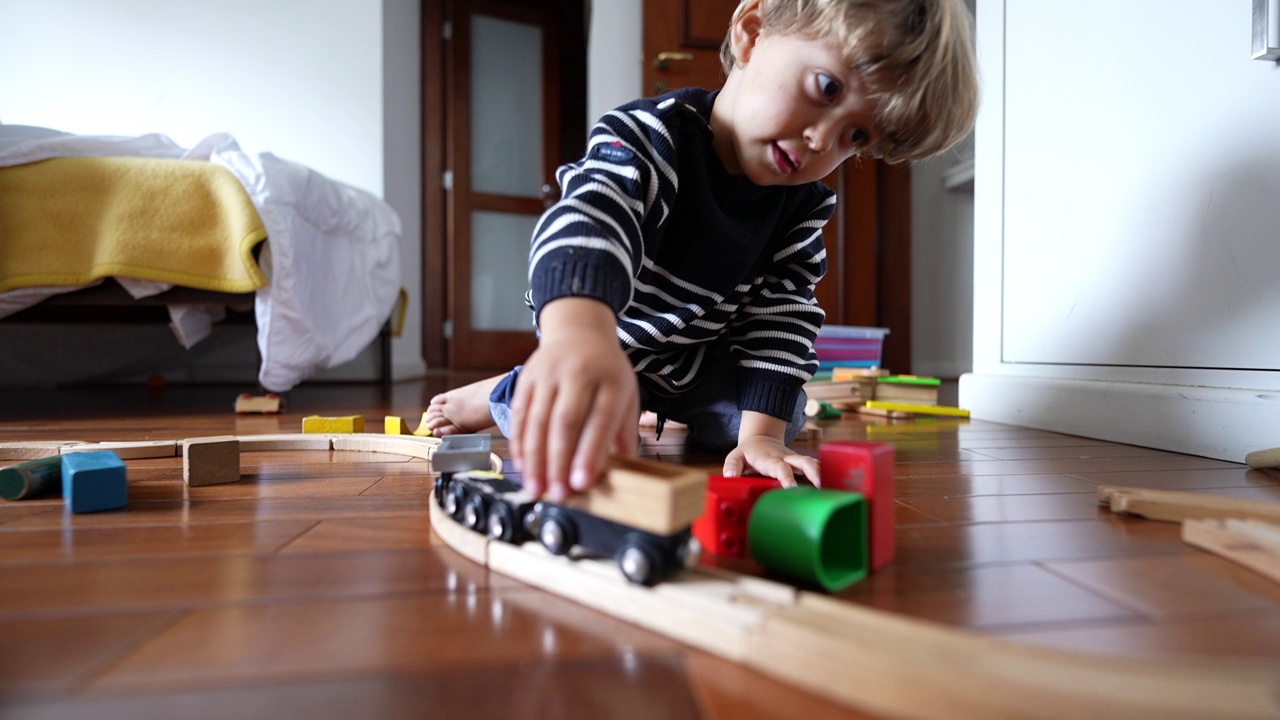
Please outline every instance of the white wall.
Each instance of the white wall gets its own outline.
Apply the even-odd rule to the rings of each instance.
[[[404,336],[394,342],[394,362],[399,377],[422,372],[420,298],[421,239],[418,2],[414,0],[225,0],[214,4],[192,0],[22,0],[4,3],[0,16],[0,123],[46,126],[75,133],[133,135],[160,131],[186,147],[214,132],[230,132],[249,153],[268,151],[311,167],[328,176],[384,197],[397,211],[405,228],[401,246],[405,285],[414,301]],[[328,376],[370,377],[376,359],[368,353]]]
[[[1239,461],[1248,452],[1280,445],[1280,338],[1272,331],[1280,314],[1280,290],[1273,271],[1280,263],[1280,124],[1280,64],[1250,60],[1251,4],[1248,0],[1214,3],[1186,0],[1164,3],[1159,13],[1112,0],[1082,0],[1066,5],[1027,0],[1004,0],[979,7],[979,54],[987,92],[977,131],[976,161],[974,373],[961,379],[961,402],[982,418]],[[1160,38],[1155,46],[1135,38]]]

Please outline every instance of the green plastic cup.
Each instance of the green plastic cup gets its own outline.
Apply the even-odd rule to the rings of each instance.
[[[866,576],[869,566],[867,502],[861,494],[806,486],[770,491],[760,496],[752,510],[748,523],[748,544],[751,554],[758,563],[768,569],[821,587],[832,592],[842,590]]]

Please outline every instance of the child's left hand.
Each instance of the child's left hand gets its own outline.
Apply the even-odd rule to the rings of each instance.
[[[783,487],[792,487],[796,486],[795,471],[799,471],[815,485],[820,485],[819,463],[817,459],[797,453],[788,448],[781,439],[767,435],[739,436],[739,444],[726,458],[722,472],[727,477],[742,475],[745,469],[750,468],[760,474],[774,478],[780,481]]]

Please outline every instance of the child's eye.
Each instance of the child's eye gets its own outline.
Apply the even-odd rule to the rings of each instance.
[[[834,99],[840,92],[841,88],[841,84],[836,80],[830,76],[823,73],[818,73],[816,77],[818,88],[824,98],[828,100]]]
[[[850,138],[851,143],[856,147],[860,147],[866,145],[870,139],[868,133],[862,129],[858,129],[853,131]]]

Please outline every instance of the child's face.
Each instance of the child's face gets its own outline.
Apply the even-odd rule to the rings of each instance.
[[[880,138],[873,124],[876,102],[867,98],[868,88],[848,65],[842,50],[834,42],[790,34],[784,35],[757,32],[742,39],[738,60],[712,110],[716,150],[729,171],[743,174],[758,185],[796,185],[822,179],[849,157],[867,150]]]

